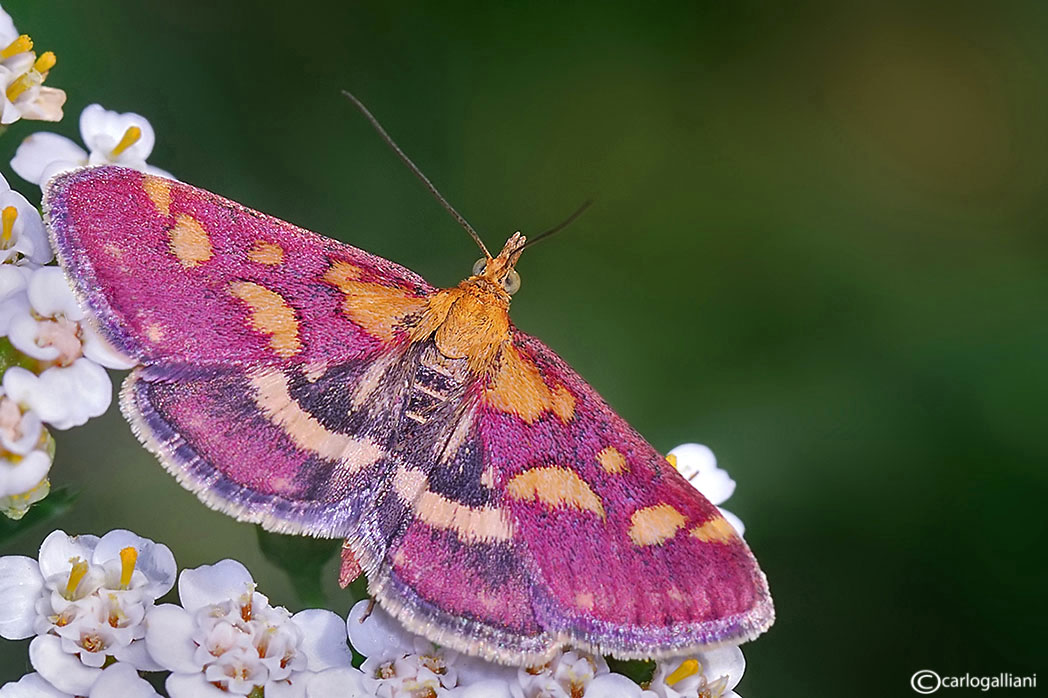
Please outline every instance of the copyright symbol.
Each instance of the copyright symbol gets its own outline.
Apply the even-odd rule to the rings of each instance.
[[[918,670],[911,678],[911,689],[917,693],[926,695],[934,693],[941,687],[942,681],[940,676],[934,670]]]

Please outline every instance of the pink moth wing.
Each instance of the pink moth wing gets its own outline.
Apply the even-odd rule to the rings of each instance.
[[[541,662],[566,643],[622,657],[675,657],[709,645],[744,642],[768,628],[774,617],[765,579],[747,546],[713,507],[551,350],[511,326],[501,359],[492,373],[476,373],[464,359],[443,355],[432,339],[413,339],[410,332],[441,292],[405,268],[183,184],[111,166],[66,174],[50,182],[45,197],[49,226],[62,264],[108,340],[139,362],[122,390],[122,407],[142,441],[183,484],[210,506],[274,530],[347,539],[348,551],[368,575],[372,594],[411,629],[445,646],[504,662]]]

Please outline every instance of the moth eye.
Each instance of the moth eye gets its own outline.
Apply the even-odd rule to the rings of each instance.
[[[508,294],[512,295],[520,289],[521,283],[521,279],[519,273],[512,269],[507,276],[503,278],[502,283],[503,288]]]
[[[474,276],[479,275],[484,271],[487,262],[486,258],[482,257],[475,262],[472,269],[472,273]]]

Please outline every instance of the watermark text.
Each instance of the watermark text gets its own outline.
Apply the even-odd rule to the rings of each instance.
[[[1037,675],[1019,676],[1008,673],[1002,673],[991,676],[975,676],[967,673],[959,676],[941,675],[934,670],[924,669],[916,672],[911,676],[910,685],[914,692],[923,695],[933,694],[942,689],[950,689],[963,688],[976,689],[985,692],[1001,688],[1037,688]]]

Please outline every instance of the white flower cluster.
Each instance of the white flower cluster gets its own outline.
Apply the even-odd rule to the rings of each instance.
[[[20,556],[0,557],[0,636],[12,640],[32,638],[28,655],[35,672],[0,687],[0,698],[132,696],[146,698],[158,695],[140,672],[168,672],[164,684],[170,698],[238,696],[276,698],[739,698],[733,691],[746,667],[739,647],[724,647],[657,664],[651,681],[642,687],[624,675],[612,672],[603,657],[567,650],[543,666],[518,668],[494,664],[447,650],[408,632],[373,602],[364,599],[353,606],[345,620],[328,610],[310,609],[292,614],[259,593],[247,568],[232,559],[180,572],[177,586],[180,605],[155,603],[175,585],[177,567],[168,547],[119,529],[99,538],[54,531],[42,543],[37,560]],[[703,445],[687,444],[673,450],[671,460],[708,496],[718,497],[731,481]],[[354,667],[348,641],[365,659],[359,669]]]
[[[49,265],[54,256],[37,206],[15,191],[0,174],[0,512],[11,518],[21,518],[32,504],[47,495],[54,448],[48,428],[63,430],[80,425],[108,410],[112,397],[112,383],[105,368],[127,369],[133,364],[112,350],[92,328],[60,269]],[[10,164],[13,170],[24,179],[41,187],[54,175],[86,165],[113,163],[165,176],[171,175],[146,163],[155,142],[154,132],[148,121],[137,114],[113,112],[93,103],[80,114],[80,132],[87,149],[58,134],[36,133],[23,140]],[[5,87],[2,121],[5,125],[20,117],[60,120],[64,93],[39,86],[55,59],[51,52],[35,57],[29,36],[19,35],[9,15],[0,7],[0,48],[0,79]],[[47,109],[57,101],[57,111]]]
[[[41,545],[38,560],[20,556],[0,557],[0,635],[8,639],[34,638],[29,647],[30,660],[37,673],[0,689],[0,696],[33,695],[17,686],[47,684],[58,695],[90,695],[112,661],[129,665],[134,671],[120,670],[124,676],[138,680],[136,670],[161,670],[146,650],[144,619],[156,600],[172,588],[177,570],[171,550],[127,531],[116,530],[100,538],[93,536],[72,537],[59,530],[49,535]]]
[[[359,671],[343,668],[326,672],[315,679],[316,692],[307,695],[318,698],[333,698],[338,695],[360,698],[739,698],[732,690],[740,680],[745,666],[739,647],[725,647],[697,654],[693,657],[658,663],[652,680],[644,688],[624,675],[611,672],[603,657],[576,651],[564,651],[542,666],[514,668],[490,663],[443,649],[419,637],[409,634],[386,613],[365,599],[351,609],[347,622],[350,642],[357,651],[367,657]]]
[[[306,695],[306,687],[315,675],[329,669],[351,667],[351,654],[346,644],[345,622],[328,610],[310,609],[293,615],[283,608],[271,606],[267,597],[257,592],[250,573],[238,561],[224,560],[216,564],[183,571],[179,578],[179,596],[183,606],[161,605],[152,610],[146,620],[146,644],[151,654],[163,668],[172,672],[166,680],[166,687],[172,698],[229,694],[246,696],[263,694],[270,698],[287,698]]]
[[[344,621],[329,610],[308,610],[294,615],[270,605],[266,597],[256,592],[250,574],[240,563],[230,560],[182,572],[177,581],[182,606],[155,603],[174,586],[177,568],[170,549],[120,529],[100,538],[53,532],[42,543],[38,560],[19,556],[0,557],[0,636],[9,639],[32,638],[28,655],[35,672],[0,688],[1,698],[27,698],[31,696],[157,696],[139,672],[169,671],[165,687],[172,698],[233,694],[279,698],[304,697],[308,678],[327,669],[351,666]]]

